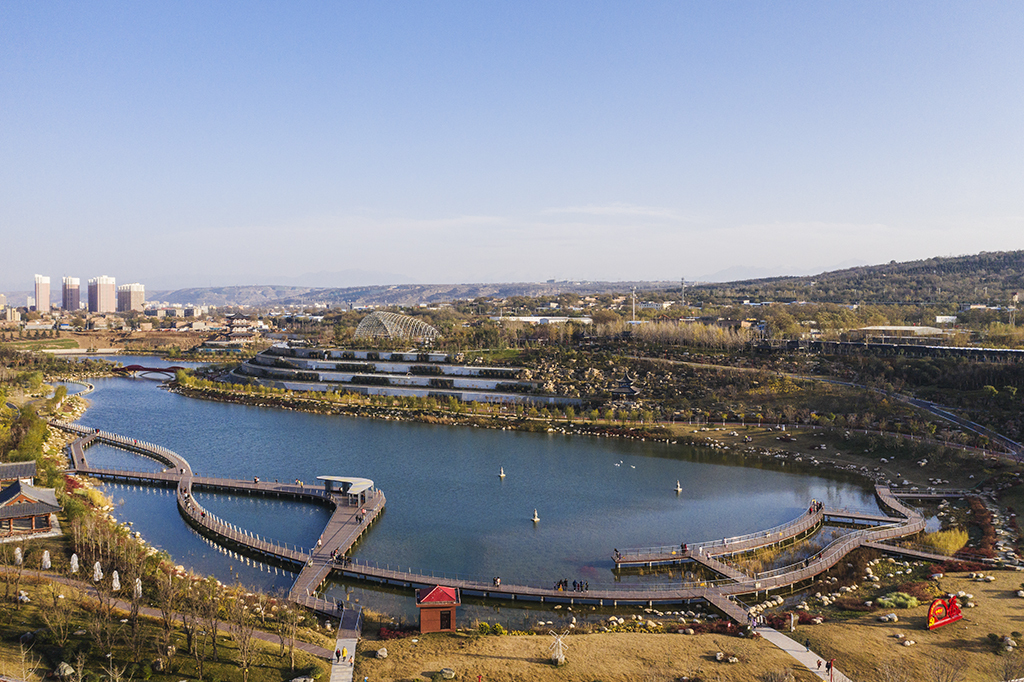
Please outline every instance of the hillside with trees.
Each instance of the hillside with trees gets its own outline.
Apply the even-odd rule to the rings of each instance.
[[[714,303],[748,298],[753,301],[789,301],[794,300],[848,304],[899,304],[903,303],[933,305],[971,303],[1008,306],[1015,292],[1024,292],[1024,250],[1005,252],[984,252],[974,255],[932,258],[924,260],[852,268],[803,277],[784,277],[695,286],[689,293],[690,299]]]

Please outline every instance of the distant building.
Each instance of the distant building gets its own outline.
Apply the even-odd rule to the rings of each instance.
[[[64,277],[62,280],[62,308],[66,311],[77,311],[80,307],[80,279],[72,277]]]
[[[499,322],[520,322],[533,325],[558,324],[573,322],[577,324],[591,324],[593,320],[589,317],[546,316],[495,316],[488,318],[492,321]]]
[[[144,285],[137,283],[131,283],[117,287],[117,312],[143,311],[145,300],[145,294]]]
[[[0,295],[0,309],[5,308],[7,304],[7,300],[5,295],[1,294]]]
[[[88,280],[88,299],[89,311],[93,313],[111,313],[116,312],[116,285],[115,278],[104,275]]]
[[[50,312],[50,277],[36,274],[34,279],[35,281],[35,307],[37,312],[44,313]]]

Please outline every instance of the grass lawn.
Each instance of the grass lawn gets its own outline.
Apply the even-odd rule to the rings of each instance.
[[[26,350],[37,351],[47,349],[74,349],[79,348],[78,342],[72,338],[61,338],[55,339],[21,340],[2,343],[4,347],[20,350]]]

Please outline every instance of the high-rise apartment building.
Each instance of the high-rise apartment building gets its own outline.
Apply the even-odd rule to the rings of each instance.
[[[46,313],[50,312],[50,277],[39,275],[35,275],[35,307],[37,312]]]
[[[75,311],[79,310],[80,304],[80,279],[72,277],[63,277],[62,282],[62,308],[66,311]]]
[[[4,309],[7,305],[7,299],[5,295],[4,294],[0,294],[0,309]]]
[[[144,285],[137,283],[131,283],[117,287],[117,312],[143,311],[145,299]]]
[[[116,285],[115,278],[104,275],[88,280],[88,299],[89,311],[95,313],[109,313],[116,312]]]

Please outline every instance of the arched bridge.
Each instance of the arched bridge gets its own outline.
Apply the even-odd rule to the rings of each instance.
[[[187,369],[179,366],[175,366],[160,368],[154,368],[146,367],[136,364],[114,368],[113,372],[119,374],[143,375],[148,374],[161,374],[170,377],[174,377],[177,371]]]

